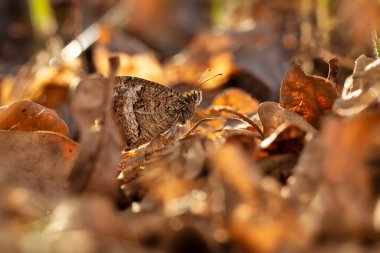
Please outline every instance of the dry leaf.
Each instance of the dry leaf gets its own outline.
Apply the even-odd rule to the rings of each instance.
[[[226,212],[229,217],[227,227],[232,240],[240,242],[245,247],[251,251],[266,252],[275,252],[276,249],[281,247],[282,242],[287,240],[295,242],[301,235],[300,230],[297,226],[294,226],[295,217],[293,212],[279,197],[272,193],[268,193],[260,184],[262,176],[256,165],[251,162],[250,158],[243,152],[242,148],[233,144],[226,144],[211,156],[211,163],[216,175],[220,177],[223,183],[223,188]],[[293,227],[291,232],[287,229],[291,223]],[[271,210],[269,213],[265,210]]]
[[[288,125],[292,125],[297,127],[302,130],[306,133],[311,132],[309,133],[315,134],[317,132],[313,126],[308,123],[305,119],[293,111],[282,108],[278,103],[272,102],[264,102],[260,104],[258,110],[258,114],[260,118],[263,128],[264,137],[268,137],[277,130],[278,127],[285,123]]]
[[[20,100],[29,99],[37,102],[37,101],[45,106],[56,106],[65,101],[67,97],[69,86],[75,86],[78,82],[78,75],[82,72],[82,67],[80,61],[72,61],[72,62],[59,66],[23,66],[27,69],[21,69],[16,76],[10,76],[5,78],[0,86],[1,102],[3,104],[8,104]],[[58,107],[53,107],[53,109],[58,109]],[[57,89],[52,89],[52,87],[56,87]],[[54,96],[55,101],[52,100]]]
[[[309,76],[304,73],[299,65],[293,62],[290,69],[282,81],[280,95],[280,105],[284,108],[295,112],[303,117],[312,125],[317,128],[319,127],[319,120],[322,115],[330,111],[334,101],[338,97],[337,92],[333,84],[329,81],[327,79],[315,76]]]
[[[19,131],[37,131],[39,130],[50,131],[66,135],[68,134],[69,130],[65,122],[60,118],[56,112],[43,106],[28,100],[21,100],[13,103],[7,106],[0,107],[0,129],[6,130]]]
[[[66,181],[74,163],[78,153],[78,144],[64,136],[53,132],[41,131],[25,132],[0,130],[0,152],[1,156],[0,165],[1,172],[5,174],[9,184],[27,188],[33,191],[40,192],[48,198],[54,199],[53,197],[61,196],[67,189],[67,185]]]
[[[96,60],[96,68],[103,76],[108,77],[110,76],[110,66],[108,62],[108,58],[118,56],[119,57],[120,65],[115,75],[122,76],[134,76],[146,79],[160,83],[166,83],[166,78],[160,63],[156,57],[152,53],[146,52],[133,55],[129,55],[124,53],[116,52],[110,52],[104,48],[98,47],[94,52],[94,56]]]
[[[305,204],[310,204],[319,189],[320,184],[323,180],[323,164],[320,162],[323,161],[325,157],[325,151],[322,145],[322,141],[319,136],[307,142],[299,158],[297,163],[292,172],[292,176],[287,180],[287,184],[284,190],[285,194],[285,197],[289,197],[298,201],[298,203]]]
[[[362,55],[356,60],[353,75],[347,78],[344,87],[343,94],[341,99],[336,100],[333,106],[333,110],[338,114],[344,116],[352,116],[366,109],[372,105],[378,99],[378,95],[380,91],[380,86],[378,82],[380,75],[380,61],[369,58]]]
[[[356,116],[350,119],[343,119],[335,117],[330,117],[323,126],[322,131],[322,140],[325,153],[325,158],[323,161],[323,174],[324,178],[323,187],[323,202],[326,212],[325,218],[327,219],[324,224],[326,229],[334,234],[350,234],[368,236],[372,237],[373,229],[371,217],[374,205],[378,195],[377,180],[379,176],[374,171],[376,165],[371,163],[370,160],[379,156],[379,151],[380,142],[379,138],[380,120],[380,115],[378,111],[377,113],[365,113]]]
[[[264,154],[265,153],[268,152],[272,154],[293,153],[297,153],[301,151],[303,147],[305,140],[306,132],[305,132],[296,126],[287,123],[283,123],[271,134],[260,143],[260,148],[264,150]],[[258,156],[263,158],[263,152]]]
[[[238,111],[244,114],[248,114],[252,113],[256,111],[258,106],[258,101],[253,98],[248,94],[242,90],[237,88],[231,88],[227,89],[223,92],[217,95],[212,104],[212,106],[228,106],[232,108],[233,110]]]
[[[79,129],[81,151],[77,159],[70,177],[70,183],[73,191],[78,192],[87,191],[100,192],[111,195],[115,199],[119,194],[117,178],[117,165],[120,159],[120,153],[123,148],[123,143],[120,133],[111,116],[111,80],[97,77],[88,77],[81,81],[78,85],[72,99],[71,108],[74,119]]]
[[[252,130],[238,129],[224,129],[223,132],[222,136],[226,138],[225,142],[228,143],[242,146],[244,150],[247,154],[250,157],[256,157],[256,153],[258,152],[258,148],[256,140],[257,140],[257,136]]]

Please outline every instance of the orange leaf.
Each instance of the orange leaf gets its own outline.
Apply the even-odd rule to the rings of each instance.
[[[228,89],[227,89],[216,97],[213,102],[212,106],[228,106],[232,108],[232,109],[240,112],[244,114],[249,114],[255,112],[257,109],[259,104],[258,101],[253,98],[247,93],[240,89],[236,88],[230,88]]]
[[[6,130],[21,131],[34,131],[41,130],[50,131],[62,134],[67,135],[69,131],[66,124],[60,117],[56,112],[43,106],[28,100],[21,100],[4,107],[0,107],[0,129]]]
[[[295,112],[305,118],[309,123],[315,127],[319,127],[319,118],[325,113],[331,110],[334,101],[338,96],[335,87],[331,82],[324,78],[306,75],[298,64],[292,63],[290,69],[283,80],[281,85],[280,98],[280,105],[284,108]]]

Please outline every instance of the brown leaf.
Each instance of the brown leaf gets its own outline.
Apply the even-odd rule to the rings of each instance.
[[[378,162],[380,142],[379,136],[380,118],[379,112],[375,113],[363,113],[350,119],[344,119],[336,117],[331,117],[327,119],[322,129],[322,145],[326,152],[323,162],[323,173],[325,180],[323,186],[323,200],[326,210],[326,217],[325,228],[336,234],[338,233],[368,236],[374,231],[371,223],[373,208],[379,192],[378,183],[379,178],[378,167]]]
[[[306,134],[304,131],[293,125],[289,125],[288,123],[283,123],[270,135],[261,142],[260,147],[267,152],[272,153],[297,153],[301,151],[303,147],[304,143],[304,139]]]
[[[64,136],[53,132],[39,131],[28,132],[20,131],[11,131],[0,130],[0,152],[1,156],[0,167],[0,171],[5,174],[8,182],[13,185],[24,187],[33,191],[42,193],[48,197],[62,196],[62,193],[67,189],[66,181],[76,158],[78,150],[78,144]]]
[[[307,122],[303,117],[292,111],[282,108],[278,103],[272,102],[265,102],[260,104],[258,111],[259,116],[263,127],[265,139],[261,142],[260,146],[262,150],[258,157],[259,159],[265,157],[269,154],[298,153],[302,150],[304,142],[304,138],[307,133],[316,134],[317,132],[314,127]]]
[[[23,66],[19,71],[16,76],[10,76],[5,78],[0,85],[0,96],[2,104],[9,104],[21,100],[27,99],[41,103],[45,106],[53,106],[52,108],[57,109],[59,104],[65,101],[69,86],[75,86],[78,81],[78,76],[82,70],[82,64],[78,59],[69,63],[57,66],[47,66],[35,64]]]
[[[223,135],[226,139],[226,143],[239,145],[243,148],[245,153],[246,153],[251,157],[255,157],[258,150],[256,140],[257,140],[257,136],[255,135],[253,131],[242,129],[236,129],[232,130],[226,129],[223,131]]]
[[[260,118],[263,128],[264,137],[268,137],[275,132],[278,127],[285,123],[289,125],[297,126],[298,128],[302,130],[306,133],[310,132],[310,133],[314,134],[317,132],[313,126],[308,123],[305,119],[293,111],[282,108],[278,103],[268,101],[261,103],[258,109],[258,114]]]
[[[268,175],[280,182],[284,184],[287,183],[287,180],[292,173],[293,168],[295,165],[297,161],[298,157],[296,154],[292,153],[287,153],[283,154],[276,154],[265,157],[257,161],[257,163],[261,170],[262,170],[264,175]]]
[[[333,111],[338,114],[344,116],[353,116],[369,107],[375,101],[378,99],[378,94],[380,91],[380,86],[378,82],[380,75],[380,61],[366,57],[363,55],[356,59],[355,63],[355,67],[352,76],[348,77],[345,82],[342,97],[341,99],[336,100],[333,106]]]
[[[65,122],[60,118],[56,112],[43,106],[28,100],[21,100],[4,107],[0,107],[0,129],[16,131],[33,131],[42,130],[56,132],[64,135],[68,134],[69,130]]]
[[[233,110],[238,111],[244,114],[248,114],[252,113],[256,111],[258,107],[258,101],[255,99],[250,95],[244,91],[240,89],[236,88],[230,88],[225,90],[221,93],[217,95],[212,104],[212,106],[228,106],[232,108]]]
[[[262,176],[259,170],[255,168],[255,164],[252,164],[251,156],[249,158],[247,153],[243,152],[243,148],[233,143],[228,143],[222,147],[216,152],[212,154],[210,158],[212,166],[221,177],[225,179],[227,184],[231,185],[239,194],[240,197],[246,200],[252,198],[258,194],[257,190],[257,184]]]
[[[309,204],[319,189],[320,184],[323,180],[323,164],[320,162],[324,160],[325,155],[325,151],[322,145],[322,141],[319,136],[306,143],[298,160],[298,161],[292,172],[292,176],[287,180],[286,191],[286,196],[296,200],[300,203],[305,204]]]
[[[73,192],[81,192],[85,191],[106,193],[114,197],[118,196],[117,165],[120,159],[120,155],[123,145],[120,133],[111,116],[111,80],[98,77],[87,77],[79,83],[72,99],[71,110],[75,121],[79,129],[81,151],[75,164],[69,179]]]
[[[293,62],[290,69],[282,81],[280,95],[280,105],[284,108],[295,112],[305,118],[309,123],[315,127],[319,127],[319,120],[322,115],[330,111],[334,101],[338,96],[334,85],[329,81],[324,78],[306,75],[298,64]]]
[[[263,178],[255,163],[252,163],[251,158],[244,153],[242,148],[232,143],[228,143],[212,154],[210,159],[214,174],[218,175],[223,183],[223,190],[225,197],[225,205],[228,221],[227,226],[229,233],[233,240],[239,242],[253,252],[275,252],[281,245],[284,240],[289,240],[296,241],[297,236],[301,236],[298,225],[294,225],[296,217],[295,217],[292,209],[286,207],[286,203],[277,194],[269,193],[264,187]],[[287,230],[291,223],[293,227],[292,231]],[[263,239],[270,237],[270,240]]]

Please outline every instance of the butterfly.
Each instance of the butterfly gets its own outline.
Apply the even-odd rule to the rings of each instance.
[[[200,89],[193,90],[182,95],[178,92],[163,85],[147,80],[140,78],[128,76],[116,76],[112,105],[114,116],[121,129],[126,145],[126,151],[135,148],[154,139],[177,125],[184,124],[193,117],[196,108],[200,103],[202,99],[202,93]]]

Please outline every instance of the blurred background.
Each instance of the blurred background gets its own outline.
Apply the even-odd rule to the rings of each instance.
[[[145,70],[135,66],[131,72],[130,62],[123,63],[127,67],[119,74],[132,74],[168,84],[189,83],[195,82],[208,67],[212,67],[218,72],[222,72],[226,77],[223,81],[233,86],[236,80],[245,80],[240,85],[261,100],[278,98],[278,87],[291,59],[295,57],[302,62],[304,70],[309,73],[326,75],[328,68],[324,62],[335,55],[340,59],[341,72],[340,79],[341,83],[353,68],[353,60],[361,54],[374,55],[373,31],[380,26],[380,1],[368,0],[292,0],[288,1],[274,0],[267,1],[257,0],[159,0],[126,0],[122,1],[108,0],[15,0],[0,2],[0,77],[16,72],[33,57],[41,62],[61,55],[63,48],[80,36],[80,44],[69,48],[65,52],[66,60],[71,61],[83,51],[84,59],[82,63],[86,71],[106,73],[109,69],[98,57],[103,53],[120,53],[130,56],[145,53],[150,55],[144,64]],[[37,53],[43,50],[48,51],[49,55]],[[219,86],[211,82],[208,87]],[[257,83],[252,88],[249,83]]]
[[[379,1],[371,0],[355,0],[351,1],[333,0],[293,0],[289,1],[273,0],[268,1],[254,0],[163,0],[159,1],[149,0],[126,0],[122,1],[108,0],[9,0],[0,2],[0,71],[2,75],[14,71],[37,51],[48,47],[47,42],[53,37],[57,37],[63,47],[94,23],[105,24],[115,30],[120,38],[120,50],[128,48],[128,40],[121,36],[132,36],[157,54],[159,60],[163,61],[180,52],[193,38],[206,29],[216,30],[220,32],[230,31],[256,33],[250,42],[261,48],[270,47],[274,43],[278,43],[277,47],[292,51],[293,54],[306,53],[311,58],[324,57],[329,53],[341,56],[345,59],[353,59],[363,53],[371,54],[370,33],[373,28],[379,27],[380,7]],[[210,41],[210,47],[214,42]]]

